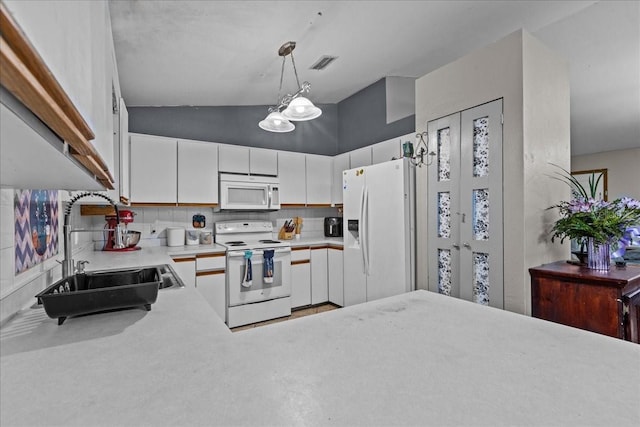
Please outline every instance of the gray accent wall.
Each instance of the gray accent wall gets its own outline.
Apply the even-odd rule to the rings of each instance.
[[[327,155],[335,155],[409,133],[415,130],[415,115],[411,115],[391,123],[387,124],[386,88],[384,78],[337,104],[318,104],[323,113],[319,118],[304,122],[295,122],[296,129],[288,133],[271,133],[258,128],[258,122],[266,117],[268,106],[213,106],[139,107],[129,107],[129,132],[255,147]]]
[[[415,128],[415,114],[406,117],[391,123],[387,124],[386,82],[384,78],[338,103],[338,131],[339,153],[346,152],[382,141],[413,132]]]
[[[268,106],[209,106],[197,107],[189,106],[167,107],[129,107],[129,132],[247,146],[326,155],[335,155],[338,149],[337,130],[337,105],[332,104],[319,105],[323,112],[319,118],[309,121],[295,123],[296,130],[286,133],[275,133],[264,131],[257,124],[266,117]]]

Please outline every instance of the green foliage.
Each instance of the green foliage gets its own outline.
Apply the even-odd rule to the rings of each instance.
[[[640,224],[640,201],[625,197],[609,203],[602,200],[595,200],[596,190],[599,180],[593,174],[589,181],[589,187],[588,191],[567,171],[561,168],[565,173],[555,178],[570,185],[574,193],[574,198],[569,201],[564,201],[548,209],[558,208],[562,217],[553,226],[551,241],[559,237],[562,243],[566,238],[577,240],[579,244],[584,244],[587,238],[592,238],[596,244],[613,243],[621,239],[630,228]]]

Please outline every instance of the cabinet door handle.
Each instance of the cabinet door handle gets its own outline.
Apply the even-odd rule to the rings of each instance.
[[[463,246],[468,249],[471,249],[471,245],[467,242],[466,242],[462,244],[464,245]]]
[[[460,249],[460,245],[456,244],[452,244],[452,247],[458,250]]]

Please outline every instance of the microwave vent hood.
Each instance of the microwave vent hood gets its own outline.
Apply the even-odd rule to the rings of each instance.
[[[270,176],[248,175],[240,174],[220,173],[219,178],[219,204],[215,211],[274,211],[280,209],[279,177]]]

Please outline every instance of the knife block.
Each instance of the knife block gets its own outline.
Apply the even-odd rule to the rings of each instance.
[[[281,227],[280,231],[279,229],[278,239],[283,240],[292,240],[294,237],[294,232],[289,232],[285,231],[284,227]]]

